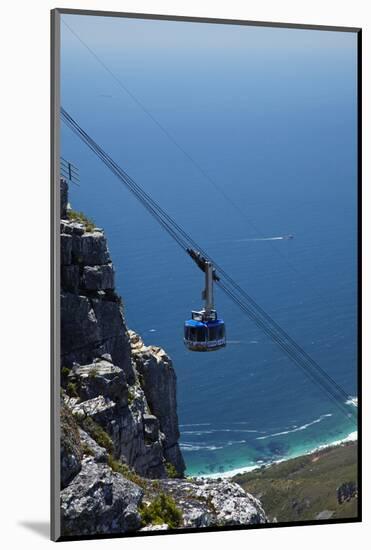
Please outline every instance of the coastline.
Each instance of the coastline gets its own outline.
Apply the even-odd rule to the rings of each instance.
[[[218,479],[216,478],[229,479],[237,475],[246,473],[258,470],[262,467],[268,467],[275,464],[283,463],[298,457],[310,455],[322,450],[340,446],[353,441],[357,441],[358,437],[358,431],[353,431],[343,438],[338,440],[317,446],[306,452],[298,452],[279,460],[265,463],[244,466],[232,470],[221,472],[216,472],[209,474],[190,476],[199,479]]]

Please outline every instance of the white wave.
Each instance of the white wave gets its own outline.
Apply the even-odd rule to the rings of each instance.
[[[219,478],[231,478],[236,475],[238,474],[245,473],[249,472],[258,468],[259,466],[255,465],[251,465],[238,468],[223,472],[206,474],[201,476],[196,476],[196,480],[198,478],[208,478],[212,479]]]
[[[211,444],[211,445],[203,443],[184,442],[180,444],[180,449],[186,452],[189,451],[200,451],[209,450],[213,451],[215,450],[219,450],[235,445],[242,444],[246,443],[246,440],[229,440],[225,444],[217,443]]]
[[[347,405],[351,405],[355,407],[358,407],[358,398],[356,397],[350,396],[350,398],[344,403]]]
[[[302,452],[298,452],[284,458],[273,461],[266,461],[258,460],[255,464],[251,464],[227,471],[218,472],[195,477],[208,478],[231,478],[238,474],[246,473],[258,469],[263,465],[268,467],[274,464],[280,463],[302,456],[310,455],[324,449],[341,445],[353,441],[357,441],[358,436],[357,431],[353,431],[344,438],[325,444],[319,446],[304,453]]]
[[[238,429],[222,428],[222,429],[200,430],[182,430],[182,435],[195,435],[197,436],[208,435],[216,433],[263,433],[258,430],[248,429]]]
[[[298,427],[296,427],[290,430],[275,433],[257,437],[256,439],[259,440],[264,440],[264,439],[276,437],[289,434],[295,432],[304,430],[311,426],[320,422],[326,418],[326,417],[330,417],[333,415],[329,413],[327,414],[321,415],[321,416],[313,421]]]
[[[341,445],[341,444],[353,441],[357,441],[358,437],[358,431],[354,431],[344,438],[335,441],[330,443],[321,445],[317,447],[313,450],[305,454],[310,454],[319,450],[321,450],[330,447]]]
[[[187,424],[179,424],[180,427],[184,427],[201,426],[209,426],[212,424],[210,423],[191,423]]]
[[[211,445],[198,445],[183,443],[180,444],[180,449],[185,452],[201,451],[212,451],[219,450],[224,448],[223,446]]]
[[[214,430],[198,430],[200,431],[194,430],[185,430],[187,431],[182,431],[182,435],[194,435],[199,436],[213,434],[214,432]]]

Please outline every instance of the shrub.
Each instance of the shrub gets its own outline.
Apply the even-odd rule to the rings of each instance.
[[[67,385],[66,392],[67,393],[69,397],[78,397],[77,384],[73,382],[69,382]]]
[[[72,210],[69,210],[67,214],[69,220],[78,222],[84,224],[85,228],[87,232],[91,232],[94,230],[95,226],[94,222],[85,215],[84,213]]]
[[[168,462],[165,463],[165,467],[167,474],[168,478],[179,478],[180,476],[178,472],[172,463]]]
[[[182,513],[176,505],[174,499],[170,496],[162,492],[148,505],[142,505],[140,508],[140,512],[143,526],[151,524],[154,525],[167,524],[171,528],[175,528],[181,526],[182,522]]]
[[[104,429],[95,422],[89,417],[79,418],[79,423],[82,429],[88,433],[96,442],[100,446],[105,448],[109,453],[112,453],[114,449],[113,443],[111,438]]]
[[[116,472],[120,474],[127,479],[131,481],[146,490],[147,485],[146,481],[132,470],[130,469],[128,465],[121,462],[113,458],[114,457],[110,454],[108,458],[108,464],[114,472]]]
[[[78,459],[81,459],[82,454],[80,437],[79,432],[78,425],[75,418],[72,414],[70,410],[65,406],[67,405],[61,404],[60,417],[61,439],[61,446],[65,449],[67,453],[75,454]]]
[[[66,367],[62,367],[61,371],[61,375],[62,377],[67,378],[70,372],[70,369]]]
[[[91,448],[85,443],[83,444],[82,445],[82,451],[83,455],[92,456],[94,456],[94,454]]]

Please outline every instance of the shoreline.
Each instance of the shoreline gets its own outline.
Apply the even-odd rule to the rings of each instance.
[[[198,479],[230,479],[237,475],[250,472],[255,470],[259,470],[263,466],[268,468],[270,466],[291,460],[292,459],[313,454],[322,450],[340,446],[347,443],[357,441],[358,439],[358,431],[353,431],[343,438],[329,443],[320,445],[306,452],[298,452],[284,458],[275,461],[264,463],[244,466],[223,472],[189,476]]]

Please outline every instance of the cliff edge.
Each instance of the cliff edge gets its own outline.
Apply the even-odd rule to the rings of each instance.
[[[82,214],[68,209],[68,187],[65,180],[61,180],[61,433],[61,522],[63,535],[85,535],[103,533],[124,533],[141,529],[148,530],[266,522],[266,516],[259,502],[235,483],[184,479],[185,464],[178,443],[179,436],[176,395],[176,374],[169,356],[159,347],[145,345],[140,336],[127,328],[122,300],[115,290],[114,271],[104,232]]]

